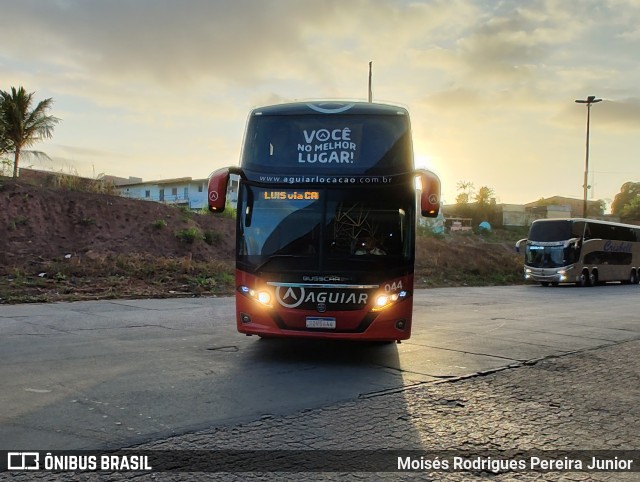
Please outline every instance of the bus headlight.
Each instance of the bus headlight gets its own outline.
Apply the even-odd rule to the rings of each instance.
[[[261,303],[265,305],[269,306],[271,301],[271,297],[269,293],[265,291],[259,291],[257,295],[257,300]]]
[[[266,291],[258,291],[249,288],[245,286],[240,286],[238,289],[240,292],[252,299],[267,307],[271,307],[271,294]]]
[[[376,298],[375,303],[375,307],[377,308],[381,308],[389,304],[390,298],[388,295],[381,295]]]
[[[374,302],[374,306],[371,311],[380,311],[385,309],[391,306],[397,302],[402,300],[408,297],[409,293],[403,290],[397,293],[385,294],[381,294],[376,297]]]

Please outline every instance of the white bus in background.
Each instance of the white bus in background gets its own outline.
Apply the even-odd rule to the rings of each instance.
[[[590,286],[611,281],[618,281],[628,284],[637,284],[640,280],[640,226],[586,219],[558,219],[536,220],[532,224],[527,238],[516,242],[516,250],[520,251],[523,245],[525,250],[524,275],[526,279],[538,282],[543,286],[554,285],[561,283],[575,283],[580,286]]]

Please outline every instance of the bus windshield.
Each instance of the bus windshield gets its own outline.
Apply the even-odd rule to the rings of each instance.
[[[525,263],[527,266],[539,268],[557,268],[566,266],[576,261],[576,251],[572,248],[560,246],[541,246],[531,245],[526,247],[525,254]]]
[[[319,114],[315,115],[273,115],[255,116],[251,118],[247,130],[242,160],[243,169],[258,172],[276,172],[290,174],[309,174],[324,175],[329,173],[340,174],[377,175],[409,172],[413,171],[409,121],[406,116],[394,115],[338,115],[330,116]]]
[[[340,271],[365,269],[373,264],[376,268],[397,267],[398,263],[413,261],[412,235],[414,210],[411,190],[398,187],[398,191],[380,190],[375,191],[356,189],[347,190],[335,189],[274,189],[258,187],[245,184],[241,192],[238,207],[239,218],[238,261],[251,271],[301,270],[331,270]]]

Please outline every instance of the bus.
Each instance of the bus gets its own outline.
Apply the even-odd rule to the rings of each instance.
[[[543,286],[556,285],[560,283],[574,283],[580,286],[591,286],[611,281],[618,281],[628,284],[637,284],[640,279],[640,226],[631,225],[587,219],[576,218],[574,219],[553,219],[537,220],[532,223],[527,238],[516,242],[516,251],[525,243],[524,278],[538,282]]]
[[[239,176],[236,230],[236,322],[239,333],[264,337],[290,337],[382,341],[398,341],[410,338],[412,320],[416,209],[425,217],[436,217],[440,207],[440,181],[432,171],[414,169],[409,113],[404,108],[386,104],[332,101],[328,102],[302,102],[261,107],[251,111],[247,123],[239,167],[228,167],[216,171],[210,176],[208,188],[209,208],[213,213],[223,212],[226,203],[225,194],[230,174]],[[421,180],[422,187],[418,203],[415,179]]]

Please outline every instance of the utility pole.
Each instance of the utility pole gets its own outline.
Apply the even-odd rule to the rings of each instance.
[[[368,102],[371,103],[372,101],[372,61],[370,61],[369,63],[369,67],[368,86]]]
[[[583,196],[583,217],[586,218],[587,216],[587,207],[588,185],[589,156],[589,146],[590,124],[590,109],[592,104],[602,101],[602,99],[597,98],[594,96],[588,96],[586,100],[575,100],[575,103],[586,104],[587,108],[586,140],[585,170],[584,173]]]

